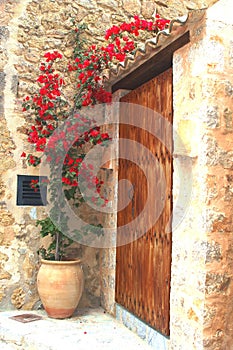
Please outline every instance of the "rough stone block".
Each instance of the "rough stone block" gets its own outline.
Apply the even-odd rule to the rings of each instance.
[[[204,327],[207,328],[211,327],[214,319],[217,313],[217,309],[216,306],[206,306],[204,312]]]
[[[124,11],[127,11],[125,12],[130,13],[131,16],[135,14],[137,15],[138,14],[141,12],[141,1],[137,0],[123,0],[122,3]]]
[[[207,242],[206,245],[206,261],[207,263],[215,261],[221,261],[223,257],[221,252],[221,248],[220,244],[219,244],[215,242]]]
[[[233,86],[231,81],[226,81],[225,86],[225,92],[227,96],[232,96],[233,92]]]
[[[11,296],[11,301],[14,306],[18,309],[19,309],[23,306],[25,299],[25,293],[23,289],[22,288],[19,288],[15,289]]]
[[[0,274],[0,280],[10,280],[12,276],[11,274],[6,271],[1,271]]]
[[[230,277],[226,274],[220,274],[212,273],[208,272],[206,276],[206,293],[209,294],[223,293],[227,291],[231,281]]]
[[[0,219],[2,226],[8,226],[12,225],[15,221],[15,220],[12,214],[9,212],[5,210],[0,210]]]
[[[224,109],[223,117],[224,115],[225,126],[226,130],[231,131],[233,128],[233,111],[231,109],[227,108]]]
[[[162,335],[150,328],[148,330],[147,338],[146,340],[149,345],[153,347],[151,348],[162,350],[166,350],[169,348],[167,339],[165,339]]]
[[[118,304],[116,304],[116,316],[117,320],[121,321],[125,326],[134,332],[148,344],[156,349],[163,350],[168,350],[168,339],[146,324],[138,318]]]
[[[207,107],[206,116],[206,123],[208,128],[218,128],[220,124],[220,119],[219,110],[218,106],[209,106]]]

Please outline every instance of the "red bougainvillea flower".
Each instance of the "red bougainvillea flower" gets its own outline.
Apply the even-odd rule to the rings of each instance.
[[[26,158],[28,165],[35,166],[39,165],[44,151],[47,162],[55,169],[63,161],[62,182],[66,189],[70,187],[73,198],[79,186],[78,181],[86,181],[88,189],[94,189],[95,193],[91,200],[97,204],[101,198],[104,206],[109,202],[102,195],[101,190],[103,183],[93,173],[93,165],[82,164],[85,156],[79,154],[82,150],[85,154],[85,142],[92,146],[98,144],[105,145],[107,140],[111,139],[108,134],[98,127],[89,118],[73,112],[85,106],[90,106],[100,103],[112,103],[112,93],[105,90],[103,71],[110,68],[114,64],[124,61],[128,53],[134,54],[137,47],[133,37],[138,35],[143,31],[152,32],[152,36],[167,27],[170,21],[162,18],[157,14],[153,20],[148,21],[136,16],[128,23],[123,23],[119,25],[114,25],[106,31],[105,38],[108,42],[101,47],[94,45],[87,47],[78,46],[81,42],[82,27],[73,30],[77,43],[72,60],[67,65],[67,69],[63,70],[65,75],[69,77],[69,83],[73,81],[76,88],[73,98],[65,99],[63,92],[65,82],[61,74],[61,67],[55,64],[64,57],[58,50],[44,53],[44,61],[39,64],[40,73],[37,79],[38,88],[36,93],[30,97],[26,96],[23,101],[23,111],[28,113],[29,117],[35,116],[35,122],[27,132],[29,142],[34,146],[34,150],[42,153],[41,158],[30,154],[22,153],[21,157]],[[72,111],[73,119],[68,125],[65,131],[54,134],[54,130],[69,117],[69,111]],[[90,130],[84,131],[79,136],[79,130]],[[72,138],[73,145],[70,149],[70,142]],[[79,137],[73,137],[76,133]],[[67,153],[65,159],[63,153]]]
[[[103,133],[102,132],[101,137],[103,140],[109,139],[109,134],[107,133]]]
[[[41,158],[33,155],[31,154],[29,154],[27,158],[29,165],[31,165],[35,167],[41,163]]]
[[[36,146],[36,151],[44,151],[46,143],[46,138],[41,138],[37,141]]]
[[[39,189],[39,180],[35,179],[32,179],[30,183],[30,187],[34,189],[34,190],[36,193]]]
[[[46,58],[46,62],[48,62],[56,60],[57,58],[60,59],[62,58],[62,53],[61,55],[58,51],[54,50],[56,51],[51,52],[53,53],[49,52],[45,53],[44,57]]]
[[[100,130],[93,130],[90,132],[90,136],[94,137],[98,136],[100,132],[98,131]]]

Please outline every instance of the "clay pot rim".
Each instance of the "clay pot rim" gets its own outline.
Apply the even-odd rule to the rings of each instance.
[[[76,258],[78,259],[66,260],[59,261],[51,260],[41,259],[41,263],[49,265],[74,265],[80,263],[81,263],[81,259],[80,259]]]

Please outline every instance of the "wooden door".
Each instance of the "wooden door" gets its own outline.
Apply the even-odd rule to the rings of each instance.
[[[172,208],[172,157],[171,153],[172,143],[172,129],[167,122],[160,122],[165,120],[172,123],[172,68],[163,73],[121,98],[121,103],[119,134],[119,181],[125,179],[129,181],[119,187],[118,200],[118,240],[116,270],[116,302],[120,304],[148,324],[165,335],[169,335],[171,262],[171,249],[172,241],[169,227]],[[145,228],[162,201],[162,209],[158,214],[156,221],[138,239],[133,240],[137,230]],[[143,151],[140,155],[129,147],[129,143],[121,142],[121,140],[137,141],[142,147]],[[134,123],[135,115],[135,105],[147,107],[138,109],[143,127],[139,127]],[[162,118],[153,120],[147,117],[151,110],[159,112]],[[139,217],[145,207],[149,197],[153,197],[143,216],[134,224],[135,218]],[[133,242],[126,244],[121,243],[124,234],[132,238]],[[155,159],[154,164],[144,152],[145,147]],[[129,202],[123,209],[122,204],[126,199],[127,195]],[[148,177],[155,180],[148,185]],[[161,189],[160,183],[165,183],[165,187]],[[161,138],[155,136],[158,130]],[[131,153],[136,153],[133,158]],[[127,114],[127,124],[125,119]],[[124,156],[129,153],[129,157]],[[147,124],[150,119],[150,125]]]

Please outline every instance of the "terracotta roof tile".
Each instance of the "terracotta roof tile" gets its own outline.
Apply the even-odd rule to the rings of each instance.
[[[189,26],[196,22],[201,20],[206,10],[193,10],[195,11],[190,11],[187,15],[171,20],[168,28],[164,30],[158,32],[155,37],[149,39],[137,49],[134,55],[130,55],[126,58],[124,62],[119,63],[105,74],[104,78],[107,84],[112,84],[114,83],[131,72],[151,57],[153,56],[189,30]]]

